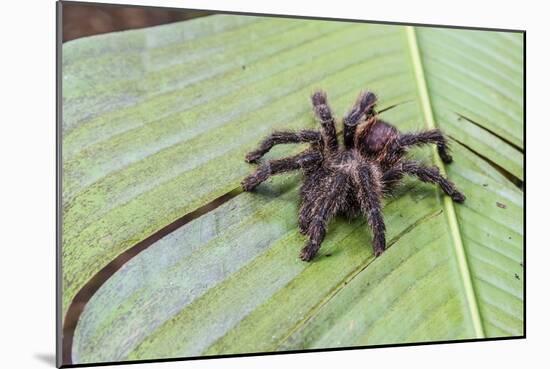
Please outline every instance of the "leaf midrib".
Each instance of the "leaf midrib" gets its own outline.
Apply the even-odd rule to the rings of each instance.
[[[451,236],[465,293],[468,306],[472,320],[473,327],[476,338],[485,338],[480,314],[466,255],[464,246],[460,232],[453,201],[449,196],[443,196],[443,204],[451,232]],[[419,95],[420,103],[426,122],[427,129],[433,129],[437,128],[434,118],[429,95],[416,35],[415,30],[412,26],[406,26],[405,29],[408,45],[410,50],[411,60]],[[432,150],[435,163],[445,177],[446,175],[446,170],[434,146]]]

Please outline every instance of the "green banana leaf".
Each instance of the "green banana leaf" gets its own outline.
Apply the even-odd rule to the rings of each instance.
[[[229,15],[215,15],[174,24],[81,39],[63,44],[63,183],[63,281],[62,316],[83,286],[117,256],[169,224],[198,209],[210,209],[148,247],[115,272],[87,302],[75,329],[71,355],[74,363],[149,359],[512,336],[524,335],[523,244],[523,34]],[[275,129],[316,128],[308,98],[317,87],[327,91],[332,108],[340,117],[350,106],[361,89],[376,91],[382,118],[407,131],[439,127],[451,137],[454,163],[444,166],[431,148],[413,150],[413,156],[436,164],[468,196],[464,205],[456,205],[436,187],[409,179],[383,204],[389,249],[378,259],[373,256],[370,233],[364,219],[332,221],[318,257],[310,264],[297,258],[305,239],[297,230],[299,174],[275,177],[251,193],[239,192],[239,181],[254,169],[242,160],[260,139]],[[267,155],[268,159],[296,153],[305,146],[282,145]],[[232,193],[222,204],[216,199]]]

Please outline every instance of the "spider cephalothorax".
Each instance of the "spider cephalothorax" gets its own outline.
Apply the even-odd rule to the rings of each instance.
[[[343,119],[343,147],[339,145],[333,115],[327,103],[326,94],[322,91],[313,93],[312,100],[314,113],[321,126],[321,130],[281,131],[273,133],[262,141],[258,149],[247,154],[246,162],[255,163],[275,145],[286,143],[311,143],[310,147],[297,155],[263,163],[255,172],[244,179],[241,185],[245,191],[250,191],[273,175],[295,170],[303,170],[304,182],[301,188],[301,206],[299,212],[299,230],[310,238],[299,257],[308,262],[316,255],[325,236],[327,224],[334,215],[341,214],[351,217],[362,214],[366,217],[373,233],[373,246],[375,255],[379,256],[386,248],[385,229],[381,208],[381,198],[386,194],[406,175],[413,175],[422,181],[438,184],[444,192],[457,202],[463,202],[465,198],[450,181],[441,175],[437,167],[424,165],[405,156],[409,147],[417,145],[435,144],[442,160],[446,163],[452,162],[445,136],[438,128],[414,133],[401,133],[392,125],[379,119],[375,111],[376,97],[372,92],[362,92],[353,107]]]

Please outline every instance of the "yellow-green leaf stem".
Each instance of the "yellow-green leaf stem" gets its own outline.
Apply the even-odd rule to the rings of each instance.
[[[474,290],[463,243],[455,211],[455,205],[450,197],[444,195],[443,200],[452,238],[458,264],[474,327],[477,338],[483,338],[484,334],[477,302],[477,298]],[[431,129],[436,128],[436,126],[432,111],[428,90],[426,82],[414,27],[409,26],[405,27],[410,48],[412,61],[417,83],[420,101],[426,122],[426,126]],[[446,175],[445,168],[437,152],[435,147],[433,147],[433,156],[436,163],[444,175]]]

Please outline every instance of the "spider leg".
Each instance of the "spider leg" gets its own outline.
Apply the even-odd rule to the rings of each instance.
[[[354,144],[354,139],[356,128],[364,114],[365,115],[370,116],[373,112],[374,107],[377,99],[374,93],[367,91],[365,92],[361,92],[353,106],[344,118],[343,120],[344,126],[343,132],[344,136],[344,144],[346,148],[351,148]]]
[[[315,143],[321,141],[321,135],[319,132],[312,130],[302,130],[297,132],[287,131],[278,131],[274,132],[268,136],[262,141],[257,149],[248,153],[245,160],[250,163],[256,162],[274,146],[279,144],[296,143]]]
[[[378,172],[369,164],[360,167],[356,172],[354,176],[354,181],[357,188],[357,199],[360,205],[361,212],[366,216],[369,225],[373,233],[373,247],[375,256],[381,255],[384,251],[386,247],[385,234],[385,224],[383,219],[381,202],[382,194],[382,187],[379,179],[374,174]]]
[[[256,171],[247,177],[241,182],[242,188],[246,191],[250,191],[269,178],[270,176],[290,171],[309,168],[318,163],[322,160],[322,155],[317,151],[307,150],[297,155],[290,157],[269,161],[260,165]]]
[[[315,199],[309,196],[303,194],[304,187],[307,187],[307,182],[302,189],[302,202],[300,206],[298,220],[299,230],[301,234],[307,234],[310,222],[312,218],[312,211],[315,206]],[[309,188],[312,184],[311,182]]]
[[[465,197],[455,186],[451,181],[441,175],[439,170],[436,166],[428,167],[421,163],[414,161],[406,161],[397,165],[385,173],[383,177],[383,181],[394,181],[400,178],[404,174],[412,175],[424,182],[438,184],[445,193],[453,199],[453,201],[460,203],[464,202]]]
[[[300,233],[306,235],[309,227],[310,221],[312,218],[312,212],[319,197],[319,192],[323,190],[322,184],[326,183],[330,175],[321,165],[313,171],[306,173],[300,192],[301,201],[298,221]]]
[[[300,207],[299,213],[298,224],[299,232],[304,235],[307,234],[308,229],[310,224],[311,214],[311,210],[313,209],[314,203],[308,199],[303,201]]]
[[[400,135],[398,139],[398,145],[403,148],[418,145],[435,144],[437,147],[439,155],[444,163],[452,163],[452,157],[449,152],[450,152],[447,139],[439,129],[433,129],[415,133],[405,133]]]
[[[325,236],[327,223],[335,214],[337,210],[339,198],[346,192],[341,190],[347,180],[346,174],[335,174],[334,176],[328,177],[324,195],[316,199],[311,208],[309,215],[309,224],[307,229],[307,233],[309,240],[304,248],[301,250],[300,257],[303,261],[311,261],[317,253]]]
[[[391,194],[391,191],[403,177],[405,173],[403,171],[402,167],[402,163],[398,163],[384,172],[382,177],[383,191]]]
[[[334,118],[331,110],[327,103],[327,97],[325,91],[316,91],[311,97],[314,113],[316,118],[322,127],[321,132],[323,138],[324,148],[329,152],[335,152],[338,148],[338,142],[337,138]]]

